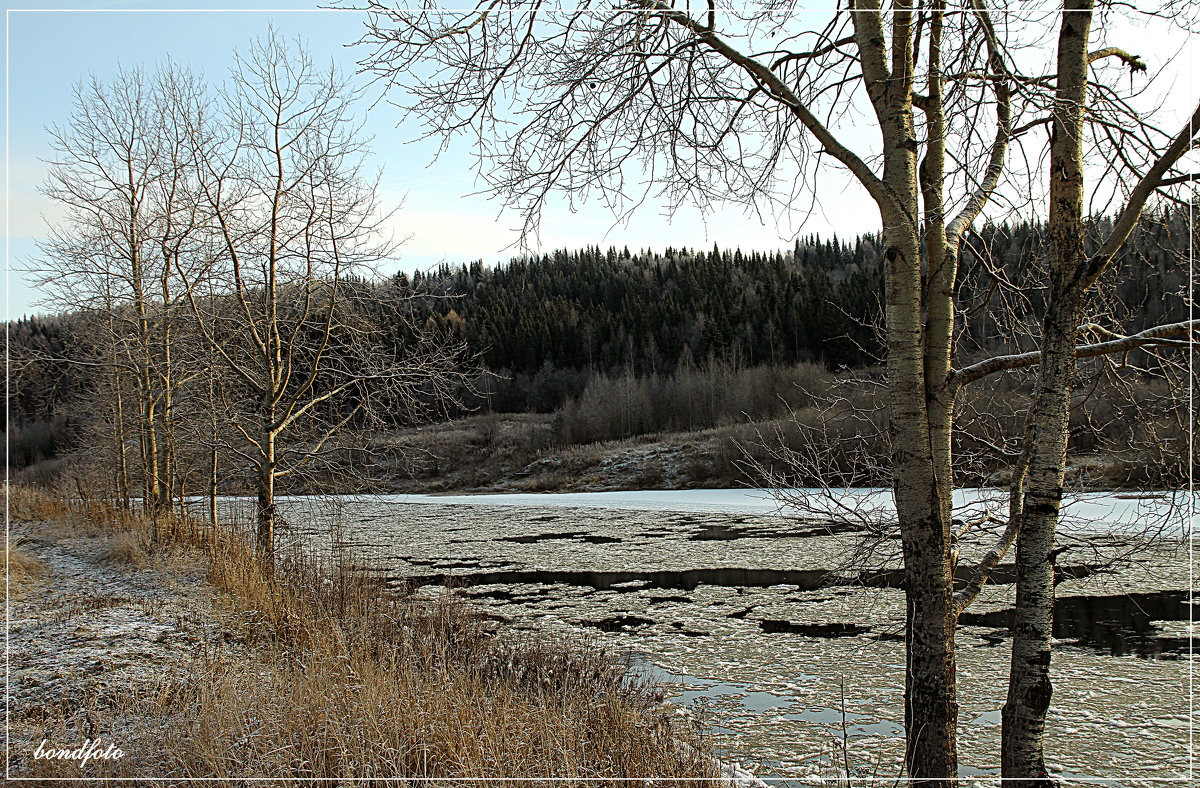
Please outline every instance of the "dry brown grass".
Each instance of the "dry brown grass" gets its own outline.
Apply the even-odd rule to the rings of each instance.
[[[39,559],[27,551],[19,544],[9,544],[6,550],[5,571],[7,580],[5,593],[6,599],[17,600],[22,599],[27,592],[30,585],[38,579],[43,572],[43,566]]]
[[[39,488],[13,485],[6,485],[5,490],[8,506],[9,515],[13,521],[24,522],[55,519],[67,516],[71,511],[71,507],[63,501]]]
[[[97,737],[122,744],[128,755],[117,761],[92,761],[83,772],[70,761],[29,761],[21,771],[29,776],[222,778],[235,785],[242,776],[269,777],[282,786],[313,778],[388,777],[399,783],[422,778],[576,777],[590,785],[617,783],[623,778],[715,777],[709,750],[696,730],[672,722],[655,690],[632,682],[614,656],[594,647],[492,636],[487,622],[451,592],[433,598],[386,591],[379,575],[343,556],[319,559],[301,552],[279,557],[274,573],[267,571],[251,545],[240,536],[178,521],[160,528],[151,556],[170,544],[206,550],[208,575],[224,613],[246,647],[243,652],[203,649],[188,678],[130,692],[116,704],[88,715]],[[52,742],[65,746],[83,738],[75,722],[63,720],[49,728]],[[141,538],[149,525],[137,524]]]
[[[149,546],[142,531],[137,530],[129,530],[115,534],[107,539],[102,549],[102,559],[107,562],[124,564],[139,568],[144,568],[150,563]]]

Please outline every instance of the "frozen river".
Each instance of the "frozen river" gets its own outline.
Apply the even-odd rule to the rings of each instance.
[[[795,515],[794,501],[803,497],[814,509],[825,509],[832,517],[847,499],[853,499],[856,512],[866,511],[883,518],[895,516],[890,490],[877,488],[853,488],[833,493],[816,489],[775,491],[745,488],[741,489],[708,489],[549,493],[451,494],[348,497],[343,500],[420,504],[424,503],[502,506],[625,509],[648,511]],[[1187,494],[1183,492],[1139,493],[1093,492],[1073,494],[1066,499],[1061,528],[1070,531],[1131,532],[1150,528],[1157,534],[1170,533],[1178,536],[1188,529],[1189,515],[1195,510],[1195,495],[1189,508]],[[971,488],[954,490],[955,515],[961,519],[985,511],[1000,515],[1008,511],[1007,491],[991,488]]]
[[[284,512],[295,535],[310,544],[343,543],[386,571],[392,583],[419,583],[423,593],[442,593],[447,579],[487,613],[521,630],[602,642],[625,653],[642,676],[665,683],[672,697],[706,725],[725,756],[764,777],[835,777],[842,763],[841,742],[848,741],[851,766],[858,774],[894,778],[902,754],[903,606],[892,539],[877,544],[872,572],[845,564],[858,535],[798,517],[760,490],[696,490],[607,493],[357,497],[329,500],[289,499]],[[1048,722],[1048,760],[1059,775],[1115,779],[1122,785],[1186,775],[1189,764],[1190,681],[1188,647],[1191,578],[1195,575],[1187,506],[1167,507],[1169,496],[1127,496],[1105,493],[1083,496],[1068,512],[1056,613],[1055,692]],[[1008,671],[1007,619],[1013,586],[991,584],[963,617],[958,635],[962,775],[998,775],[999,717]],[[957,501],[965,518],[1004,501],[988,491],[964,491]],[[887,518],[888,494],[864,489],[854,510]],[[982,548],[966,540],[964,555]]]

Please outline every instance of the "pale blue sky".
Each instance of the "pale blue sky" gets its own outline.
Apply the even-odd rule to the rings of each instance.
[[[36,252],[35,240],[45,235],[45,217],[54,219],[55,207],[36,192],[46,170],[41,161],[50,154],[45,126],[67,120],[73,85],[92,72],[104,79],[120,64],[153,66],[169,57],[203,71],[213,82],[224,79],[234,50],[272,26],[282,34],[303,39],[318,62],[332,58],[351,73],[357,56],[344,46],[359,36],[363,16],[354,12],[313,9],[309,3],[262,0],[252,3],[190,2],[188,8],[260,10],[163,11],[150,9],[183,7],[161,2],[71,2],[7,4],[7,68],[8,260],[12,266]],[[405,205],[396,215],[394,231],[409,237],[394,268],[428,268],[440,262],[503,262],[513,255],[520,218],[499,213],[499,204],[478,196],[465,196],[477,188],[463,142],[430,166],[434,148],[429,143],[405,144],[419,133],[416,126],[397,128],[400,112],[382,101],[368,115],[368,131],[373,134],[376,163],[384,168],[385,202]],[[583,205],[574,214],[560,201],[544,213],[540,245],[544,249],[594,244],[641,247],[712,246],[769,249],[790,246],[796,225],[780,229],[768,215],[765,224],[740,208],[717,209],[704,220],[695,210],[683,209],[668,223],[658,205],[644,205],[628,225],[614,226],[614,218],[598,205]],[[851,235],[878,229],[878,212],[859,188],[846,182],[843,188],[822,189],[822,204],[797,228],[804,233]],[[7,278],[7,315],[13,317],[37,310],[36,295],[14,270]],[[1194,101],[1189,67],[1182,65],[1179,103]],[[1124,38],[1148,43],[1137,30]],[[1154,51],[1171,53],[1156,42]]]
[[[8,9],[9,193],[9,262],[16,269],[20,259],[36,253],[35,240],[45,234],[45,217],[54,218],[55,206],[36,192],[46,173],[41,160],[49,155],[45,126],[65,121],[71,109],[71,88],[90,72],[105,78],[120,64],[151,66],[169,57],[200,70],[215,83],[226,75],[233,50],[273,25],[282,34],[303,39],[318,62],[331,58],[352,73],[356,54],[344,45],[359,36],[363,17],[355,12],[318,10],[297,2],[190,3],[188,7],[276,9],[269,11],[155,11],[164,3],[163,2],[25,3],[22,10]],[[383,167],[385,193],[390,205],[403,204],[394,221],[396,234],[408,237],[396,267],[409,270],[482,258],[487,263],[507,261],[514,253],[519,217],[499,214],[499,204],[471,194],[478,188],[462,145],[430,164],[435,148],[430,144],[407,144],[419,133],[415,126],[397,128],[401,113],[382,101],[367,114],[377,162]],[[683,209],[669,223],[654,205],[644,206],[628,226],[614,226],[614,217],[598,206],[583,206],[573,214],[560,202],[544,215],[540,240],[542,249],[596,244],[640,247],[739,245],[744,248],[775,248],[791,244],[773,225],[766,226],[740,209],[715,212],[705,223],[696,211]],[[836,207],[830,219],[816,214],[803,231],[818,232],[872,230],[877,221],[873,206],[861,195],[845,196],[861,204],[861,211]],[[8,277],[8,316],[15,317],[39,309],[35,295],[15,269]]]

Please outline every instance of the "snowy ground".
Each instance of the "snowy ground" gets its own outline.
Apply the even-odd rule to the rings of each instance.
[[[8,624],[8,739],[11,771],[18,774],[43,739],[52,738],[61,725],[78,731],[78,743],[95,736],[94,721],[104,716],[117,730],[104,732],[103,741],[130,750],[133,742],[121,734],[119,709],[111,704],[134,695],[146,695],[189,673],[195,655],[206,650],[214,654],[229,648],[198,561],[179,560],[140,567],[106,559],[112,535],[74,535],[64,523],[12,524],[11,541],[41,561],[42,576],[22,588],[21,598],[10,600]],[[135,736],[136,727],[130,726],[128,736]]]

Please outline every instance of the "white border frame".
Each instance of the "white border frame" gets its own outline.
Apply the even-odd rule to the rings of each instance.
[[[1193,472],[1195,437],[1195,331],[1188,333],[1188,485],[1187,522],[1184,532],[1188,541],[1188,590],[1193,603],[1188,605],[1188,776],[1174,777],[1058,777],[1064,784],[1081,783],[1191,783],[1195,777],[1195,548],[1196,499]],[[12,13],[353,13],[341,8],[76,8],[5,8],[5,435],[8,427],[8,383],[11,371],[8,350],[8,324],[12,319],[10,304],[12,270],[10,259],[12,195],[12,172],[10,164],[11,110],[7,95],[11,77],[9,40]],[[10,638],[11,607],[6,560],[5,569],[5,781],[20,782],[37,781],[56,782],[258,782],[279,781],[279,777],[15,777],[10,774],[11,747]],[[420,777],[421,781],[455,783],[496,782],[674,782],[698,780],[702,777]],[[1193,319],[1195,296],[1195,244],[1196,200],[1188,204],[1188,321]],[[821,782],[907,783],[913,777],[820,777]],[[8,509],[8,443],[6,439],[4,452],[5,466],[5,556],[10,545],[11,521]],[[959,784],[1006,782],[1017,778],[986,775],[947,778]],[[1194,38],[1188,44],[1188,84],[1194,88],[1196,81],[1196,50],[1200,45]],[[338,777],[337,781],[368,782],[408,780],[400,776],[384,777]],[[805,783],[809,777],[755,777],[765,783]],[[327,782],[330,777],[287,777],[292,782]],[[831,11],[829,7],[811,7],[797,12]],[[470,11],[447,4],[445,11]],[[725,6],[726,12],[737,6]]]

